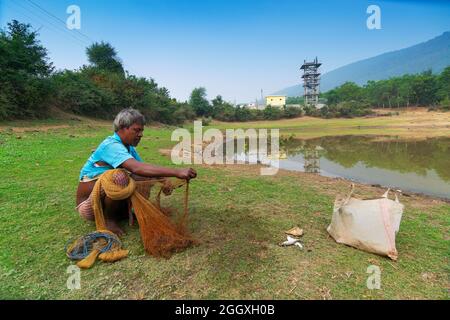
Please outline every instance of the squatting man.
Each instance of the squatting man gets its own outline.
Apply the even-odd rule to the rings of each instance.
[[[128,185],[130,177],[137,181],[166,177],[176,177],[180,179],[190,179],[195,178],[197,174],[195,170],[191,168],[175,169],[164,167],[156,166],[144,162],[138,154],[135,148],[139,143],[143,135],[145,120],[144,116],[138,111],[131,108],[122,110],[118,113],[113,123],[114,130],[114,134],[106,138],[91,155],[81,170],[79,178],[79,183],[76,196],[76,209],[82,218],[92,221],[95,220],[91,194],[95,184],[101,175],[108,170],[119,168],[125,169],[128,173],[123,172],[119,173],[114,176],[114,181],[117,185],[124,186]],[[118,235],[123,235],[123,230],[118,226],[118,221],[128,217],[128,200],[112,200],[102,191],[101,196],[107,228]]]

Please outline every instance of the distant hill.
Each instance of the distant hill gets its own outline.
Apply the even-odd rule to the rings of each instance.
[[[321,92],[327,91],[348,81],[352,81],[360,85],[364,85],[369,80],[380,80],[409,73],[414,74],[430,69],[435,73],[439,73],[446,67],[450,65],[450,30],[441,35],[428,41],[403,49],[386,53],[370,58],[356,62],[347,65],[326,73],[322,75],[321,82]],[[302,84],[293,86],[273,93],[278,95],[297,96],[304,94]]]

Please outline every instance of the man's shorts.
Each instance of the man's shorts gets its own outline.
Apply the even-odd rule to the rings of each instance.
[[[78,212],[81,218],[92,221],[96,220],[95,219],[94,212],[92,204],[92,200],[91,198],[92,192],[91,194],[89,197],[89,198],[82,202],[75,208]]]
[[[92,192],[87,199],[79,204],[75,209],[76,209],[82,218],[87,220],[94,221],[95,219],[94,211],[92,201]],[[85,175],[80,182],[85,182],[94,181],[98,180],[100,176],[96,176],[93,178],[89,178]],[[105,194],[105,191],[101,187],[100,194],[101,198],[104,198]],[[123,181],[123,177],[121,182],[117,181],[119,182],[117,183],[128,184],[128,179],[127,181]]]
[[[95,219],[93,207],[92,202],[92,192],[91,195],[86,200],[82,202],[75,208],[83,219],[94,221]],[[99,177],[100,176],[97,176],[93,178],[89,178],[85,175],[81,181],[82,182],[96,181]],[[102,196],[104,192],[102,188],[101,192]]]

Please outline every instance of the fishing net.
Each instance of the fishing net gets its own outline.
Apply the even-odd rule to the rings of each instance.
[[[188,233],[186,226],[188,211],[187,205],[188,197],[188,184],[186,180],[179,180],[172,186],[174,188],[186,185],[184,201],[184,213],[181,219],[176,223],[172,222],[160,209],[159,200],[157,201],[158,205],[154,205],[151,201],[147,200],[141,193],[136,191],[136,183],[131,177],[127,186],[115,184],[114,174],[123,169],[107,170],[97,181],[92,192],[93,206],[97,230],[106,230],[105,219],[100,197],[100,190],[103,189],[107,196],[113,200],[124,200],[129,198],[138,222],[141,236],[145,250],[151,255],[158,257],[168,257],[171,253],[185,248],[193,244],[194,240]],[[145,184],[141,184],[140,188],[145,187]],[[163,189],[162,187],[157,197]],[[152,181],[153,184],[158,182]]]
[[[144,248],[151,256],[168,258],[175,252],[179,251],[197,242],[190,234],[187,229],[189,184],[187,180],[178,179],[174,182],[167,179],[157,179],[136,181],[130,177],[126,183],[118,183],[117,177],[126,172],[122,169],[107,170],[97,181],[91,194],[97,232],[106,232],[106,223],[102,203],[102,193],[113,200],[123,200],[128,199],[130,206],[133,210],[139,225],[140,233]],[[100,237],[93,237],[96,239],[88,242],[79,239],[78,244],[73,244],[68,252],[69,257],[78,251],[89,252],[83,258],[91,257],[87,265],[91,266],[90,262],[103,255],[105,261],[117,261],[113,259],[127,257],[128,251],[121,248],[120,242]],[[185,185],[184,200],[184,212],[176,221],[172,221],[161,209],[160,201],[161,193],[168,195],[175,189]],[[156,197],[155,205],[149,200],[150,190],[157,185],[161,186]],[[108,249],[104,249],[106,240],[113,242]],[[117,236],[108,231],[112,238]],[[130,210],[130,224],[132,215]],[[110,256],[106,255],[109,251]]]

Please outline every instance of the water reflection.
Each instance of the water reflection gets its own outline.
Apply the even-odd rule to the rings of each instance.
[[[320,173],[320,155],[319,151],[323,150],[323,148],[318,145],[312,147],[310,146],[306,146],[303,148],[304,166],[304,171],[310,173]]]
[[[280,159],[280,168],[321,174],[325,176],[342,177],[365,183],[376,184],[398,188],[407,191],[418,192],[441,197],[450,198],[450,137],[436,138],[412,141],[389,136],[330,136],[304,140],[291,138],[282,140],[280,144],[281,153],[286,155],[285,159]]]

